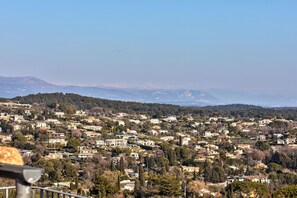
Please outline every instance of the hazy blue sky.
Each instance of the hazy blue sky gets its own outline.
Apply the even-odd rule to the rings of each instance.
[[[252,92],[281,93],[296,92],[297,80],[297,0],[278,1],[268,0],[240,0],[229,1],[213,0],[198,1],[150,0],[144,1],[114,0],[102,1],[97,0],[77,1],[73,0],[21,1],[1,1],[0,6],[0,54],[1,76],[35,76],[50,82],[64,84],[101,85],[133,86],[150,88],[155,87],[191,88],[196,89],[219,88]]]

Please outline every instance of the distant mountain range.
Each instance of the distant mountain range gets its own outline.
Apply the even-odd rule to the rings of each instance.
[[[232,104],[238,103],[245,104],[249,104],[265,106],[297,106],[297,98],[288,98],[272,96],[257,96],[231,92],[223,90],[212,89],[205,91],[180,89],[176,90],[156,89],[130,89],[98,87],[68,86],[63,86],[55,85],[34,77],[0,77],[0,97],[7,98],[13,98],[17,96],[24,96],[29,94],[62,92],[63,93],[71,93],[105,99],[149,103],[171,104],[185,106],[205,106],[209,105]]]

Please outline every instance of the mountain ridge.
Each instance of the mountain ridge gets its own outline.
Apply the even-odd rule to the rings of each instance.
[[[266,107],[297,107],[297,97],[293,97],[274,95],[266,96],[268,95],[256,95],[237,92],[219,89],[198,90],[182,89],[146,89],[120,88],[92,86],[58,85],[53,84],[32,76],[22,77],[6,77],[0,76],[0,97],[5,98],[13,98],[19,96],[25,96],[30,94],[45,93],[54,93],[58,92],[65,93],[72,93],[91,97],[114,100],[148,103],[152,103],[169,104],[185,106],[207,106],[231,104],[244,104],[261,106]]]
[[[43,93],[53,93],[57,92],[68,93],[73,93],[81,95],[93,97],[113,100],[132,101],[136,102],[153,103],[173,104],[177,105],[192,106],[202,106],[216,104],[218,100],[212,95],[202,91],[198,90],[179,89],[177,90],[155,89],[123,89],[117,88],[77,86],[63,86],[55,85],[31,76],[27,77],[6,77],[0,76],[0,97],[8,98],[12,98],[18,96],[25,96],[30,94]]]

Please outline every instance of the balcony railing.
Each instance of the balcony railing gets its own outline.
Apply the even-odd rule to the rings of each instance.
[[[4,191],[4,198],[11,198],[13,197],[18,198],[34,198],[38,197],[43,198],[50,198],[48,197],[54,198],[59,197],[57,198],[61,198],[87,198],[82,196],[76,195],[47,188],[36,187],[32,185],[39,180],[43,171],[42,169],[26,166],[21,166],[6,164],[0,164],[0,177],[3,177],[13,179],[16,181],[16,186],[8,187],[0,187],[0,190]]]
[[[31,192],[29,197],[32,198],[86,198],[88,197],[77,195],[76,195],[69,193],[51,189],[33,186],[30,189]],[[15,196],[16,196],[16,186],[12,186],[8,187],[0,187],[0,192],[2,193],[2,197],[5,198],[11,198]],[[21,198],[23,198],[22,196]]]

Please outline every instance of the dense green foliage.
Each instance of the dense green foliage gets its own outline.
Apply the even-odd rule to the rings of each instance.
[[[43,168],[45,174],[42,175],[41,182],[47,182],[49,181],[54,182],[58,182],[70,179],[74,179],[76,177],[77,173],[76,169],[75,168],[70,162],[63,160],[52,159],[50,160],[40,159],[37,161],[32,163],[31,165],[37,167]]]
[[[7,121],[3,120],[0,120],[0,126],[2,130],[2,133],[12,133],[13,132],[13,128],[12,125],[10,125]]]
[[[180,196],[181,194],[180,180],[179,180],[178,176],[174,175],[164,174],[162,175],[150,175],[150,178],[148,178],[148,188],[146,193],[151,193],[151,195],[156,194],[154,195],[159,195],[163,196],[170,197]]]
[[[256,148],[262,151],[267,150],[271,149],[270,148],[270,145],[266,142],[261,141],[257,141],[255,145]]]
[[[160,194],[166,196],[170,196],[170,197],[182,195],[181,194],[179,181],[176,177],[169,175],[165,175],[160,178]]]
[[[102,175],[97,175],[97,176],[95,180],[95,185],[92,190],[94,194],[97,194],[98,196],[103,198],[108,197],[112,197],[113,194],[117,192],[117,190],[116,185],[112,184],[107,177],[106,177]]]
[[[264,108],[256,106],[235,104],[235,105],[212,106],[204,107],[183,107],[174,105],[160,104],[149,104],[134,102],[125,102],[101,99],[82,96],[75,94],[51,93],[49,94],[34,94],[23,97],[17,97],[12,100],[18,101],[21,103],[27,103],[31,104],[36,103],[40,104],[49,105],[53,103],[62,103],[70,105],[70,104],[74,105],[79,109],[87,109],[91,110],[92,108],[99,107],[104,109],[108,109],[112,110],[116,112],[139,113],[144,113],[155,116],[170,115],[201,114],[211,116],[223,116],[248,117],[261,118],[268,117],[266,118],[277,117],[289,119],[297,119],[297,108]]]
[[[266,197],[270,197],[270,194],[269,189],[267,185],[256,182],[251,182],[247,181],[241,182],[243,181],[237,181],[230,184],[226,187],[226,194],[224,194],[228,197],[238,197],[237,195],[245,194],[249,197],[251,197],[253,195],[256,197],[262,198]]]
[[[273,184],[277,187],[283,186],[286,185],[293,185],[297,183],[297,175],[293,174],[285,173],[279,173],[275,174],[270,174],[269,179],[271,180],[272,184]]]
[[[204,173],[205,181],[213,183],[218,183],[223,182],[225,181],[227,177],[225,172],[222,166],[217,164],[213,165],[206,163]]]
[[[273,197],[276,198],[280,198],[293,197],[297,197],[297,185],[292,185],[294,186],[287,186],[280,189],[273,193]]]

